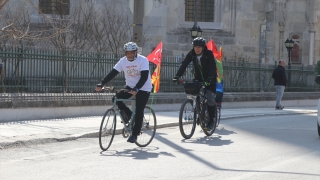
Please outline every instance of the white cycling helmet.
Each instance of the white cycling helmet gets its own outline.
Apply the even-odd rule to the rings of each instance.
[[[123,48],[125,52],[126,51],[137,51],[138,47],[136,43],[133,42],[129,42],[125,44]]]

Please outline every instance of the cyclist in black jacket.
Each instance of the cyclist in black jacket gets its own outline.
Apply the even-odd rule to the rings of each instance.
[[[207,49],[206,42],[202,37],[199,37],[194,39],[192,43],[194,47],[190,51],[186,56],[174,78],[173,79],[173,83],[179,83],[179,79],[183,74],[190,63],[193,62],[194,70],[194,80],[197,81],[204,82],[206,90],[208,109],[210,121],[209,119],[209,128],[213,128],[213,119],[215,118],[216,110],[215,94],[216,92],[216,65],[214,57],[212,51]]]

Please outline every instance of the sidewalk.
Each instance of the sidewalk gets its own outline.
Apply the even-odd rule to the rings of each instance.
[[[69,118],[61,119],[33,120],[27,121],[19,121],[0,123],[0,149],[7,147],[31,144],[35,144],[60,141],[72,140],[84,137],[98,137],[98,134],[102,116],[92,116],[90,117]],[[311,113],[317,113],[317,106],[312,107],[289,107],[282,110],[276,110],[272,108],[250,108],[222,109],[221,118],[222,125],[224,119],[228,119],[244,117],[262,116],[279,115],[304,114]],[[157,123],[157,127],[160,128],[174,126],[178,126],[178,118],[179,112],[175,111],[173,112],[156,112]],[[117,129],[121,129],[123,128],[122,124],[118,121],[117,125]]]

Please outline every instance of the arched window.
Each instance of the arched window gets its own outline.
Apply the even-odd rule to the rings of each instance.
[[[294,45],[291,52],[291,62],[294,63],[301,63],[300,60],[300,48],[299,44],[300,40],[299,38],[301,38],[297,35],[293,35],[292,38],[293,42],[294,40]]]

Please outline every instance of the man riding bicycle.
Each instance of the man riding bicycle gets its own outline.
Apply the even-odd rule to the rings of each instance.
[[[198,37],[193,40],[192,45],[193,43],[193,49],[187,54],[178,71],[173,79],[173,83],[179,83],[179,80],[185,71],[188,65],[192,62],[194,67],[194,77],[193,81],[199,81],[204,83],[206,90],[207,101],[209,117],[209,121],[208,128],[212,129],[214,125],[214,120],[216,112],[216,104],[215,100],[216,86],[216,65],[214,57],[212,51],[207,49],[206,42],[202,37]]]
[[[133,42],[129,42],[124,45],[125,56],[120,59],[117,64],[113,67],[112,71],[108,73],[105,78],[100,81],[102,82],[96,86],[96,91],[100,91],[104,84],[108,82],[114,78],[119,72],[124,71],[126,84],[125,89],[130,92],[122,91],[117,94],[117,98],[124,99],[129,99],[132,95],[136,95],[136,110],[134,119],[135,121],[132,133],[126,142],[134,143],[137,139],[137,137],[140,133],[142,125],[144,113],[144,109],[150,96],[150,92],[152,88],[151,79],[149,71],[149,63],[147,58],[141,55],[137,54],[138,45]],[[125,112],[127,119],[126,124],[128,121],[132,114],[131,110],[120,100],[117,104],[121,112]],[[114,103],[114,96],[112,100]]]

